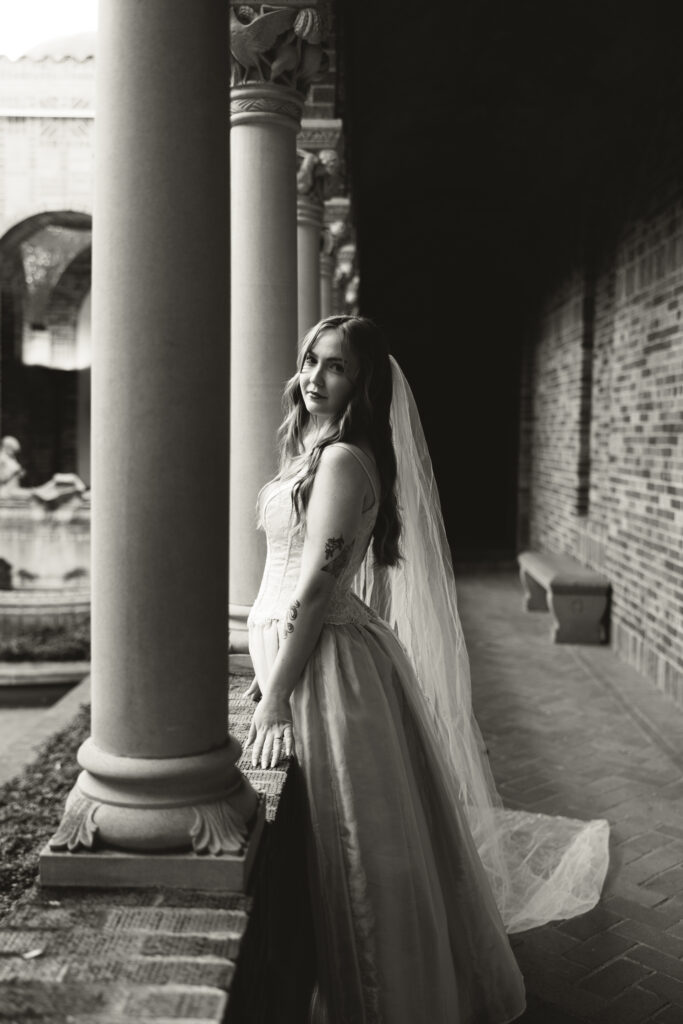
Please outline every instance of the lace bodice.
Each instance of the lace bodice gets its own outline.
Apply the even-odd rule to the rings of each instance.
[[[261,504],[262,522],[267,537],[267,557],[260,589],[249,617],[249,625],[284,619],[299,578],[304,537],[303,532],[296,527],[291,498],[292,489],[297,479],[295,475],[285,480],[277,479],[266,485],[262,494]],[[377,485],[370,458],[356,446],[343,444],[358,460],[365,470],[371,483],[375,499],[372,505],[362,513],[359,531],[348,563],[337,580],[325,618],[327,624],[364,623],[377,617],[352,591],[352,582],[363,562],[374,528],[378,505]]]

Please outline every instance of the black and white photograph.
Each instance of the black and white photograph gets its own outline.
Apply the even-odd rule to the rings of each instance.
[[[0,1024],[683,1024],[683,430],[683,82],[678,3],[635,0],[273,0],[0,0]]]

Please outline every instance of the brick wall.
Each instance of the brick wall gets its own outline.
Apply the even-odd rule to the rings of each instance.
[[[338,74],[337,61],[337,43],[334,23],[326,41],[326,51],[328,55],[328,63],[325,69],[310,87],[306,99],[303,114],[304,119],[330,119],[336,117],[336,98],[338,85],[337,78]]]
[[[583,314],[585,287],[583,276],[576,272],[552,297],[541,312],[534,334],[541,343],[528,345],[525,361],[527,401],[521,429],[526,433],[524,456],[527,466],[529,497],[529,527],[531,543],[535,546],[560,551],[572,551],[576,543],[576,517],[583,482],[581,478],[581,435]]]
[[[528,339],[523,386],[522,473],[520,480],[520,522],[529,526],[519,540],[536,548],[566,552],[605,572],[612,584],[611,644],[620,656],[683,706],[683,343],[683,186],[624,227],[594,275],[574,271],[548,298]]]

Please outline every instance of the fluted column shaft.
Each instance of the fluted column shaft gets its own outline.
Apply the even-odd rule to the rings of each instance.
[[[110,847],[142,851],[240,852],[257,796],[234,766],[240,748],[227,734],[229,437],[229,205],[225,185],[229,175],[227,9],[213,0],[196,0],[192,5],[164,0],[101,0],[97,76],[98,97],[93,290],[93,496],[92,735],[78,753],[83,770],[51,847],[56,852],[92,845],[95,836]],[[44,857],[43,877],[52,882],[99,884],[101,872],[95,852],[56,879],[50,874],[54,861]],[[211,858],[188,857],[177,884],[210,885]],[[134,857],[119,877],[123,884],[150,884],[150,867]],[[176,885],[172,876],[157,874],[157,880]]]

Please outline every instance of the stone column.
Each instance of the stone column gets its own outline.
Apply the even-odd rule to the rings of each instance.
[[[293,1],[291,6],[283,5],[260,14],[245,5],[231,7],[231,48],[233,59],[233,83],[231,92],[232,224],[232,346],[231,431],[234,439],[231,461],[230,547],[240,556],[231,559],[230,586],[230,650],[245,653],[248,647],[246,620],[258,590],[265,559],[264,536],[256,530],[255,504],[259,490],[277,471],[276,432],[281,420],[281,398],[285,381],[295,373],[297,337],[297,138],[305,91],[324,59],[322,45],[323,20],[314,2],[303,9]]]
[[[319,259],[323,221],[323,207],[321,165],[315,154],[298,150],[299,167],[297,177],[297,265],[298,287],[298,335],[299,341],[320,318],[321,301],[319,271]]]
[[[95,213],[93,276],[93,466],[92,735],[78,751],[82,772],[68,800],[61,825],[41,857],[41,880],[49,885],[176,885],[184,887],[237,889],[244,886],[262,816],[258,796],[235,766],[241,746],[227,734],[228,494],[229,444],[229,210],[227,8],[210,0],[171,4],[166,0],[102,0],[98,33]]]
[[[324,234],[320,256],[320,313],[321,319],[332,315],[333,311],[333,287],[332,280],[335,262],[333,254],[327,251],[327,239]]]
[[[323,284],[320,271],[320,256],[323,242],[324,202],[337,191],[341,176],[341,162],[339,154],[343,125],[339,119],[313,118],[303,120],[298,139],[297,208],[298,238],[298,327],[299,339],[323,316]],[[328,308],[328,292],[325,292],[325,308]]]
[[[321,317],[325,317],[339,312],[335,298],[335,292],[333,280],[337,261],[337,254],[340,246],[349,236],[350,231],[349,222],[349,199],[342,196],[336,196],[325,201],[324,208],[324,221],[320,257],[320,275]]]

